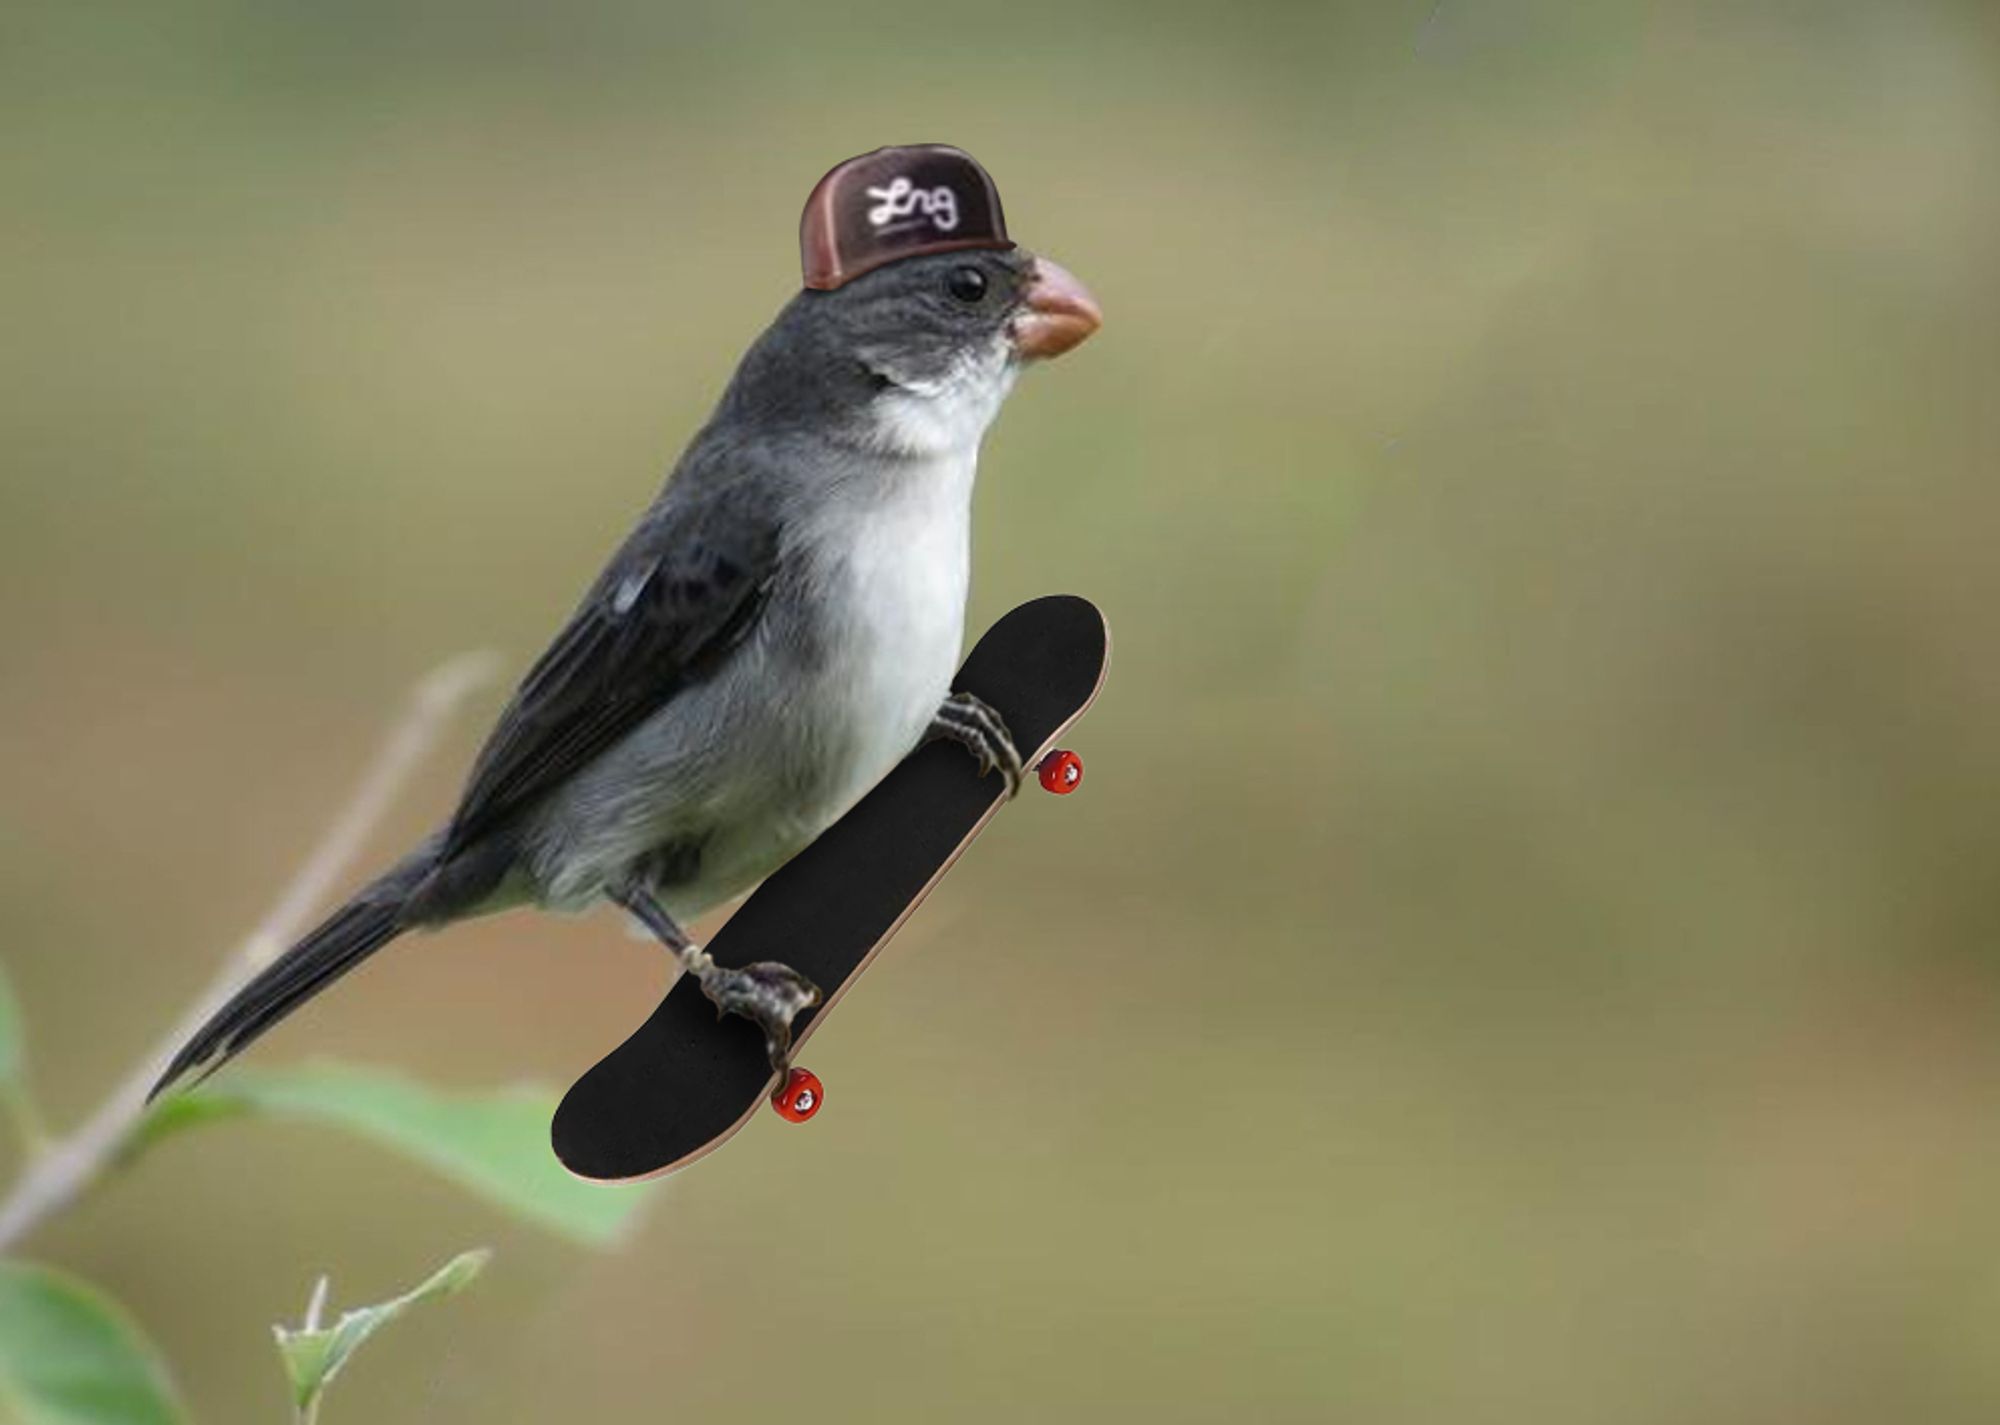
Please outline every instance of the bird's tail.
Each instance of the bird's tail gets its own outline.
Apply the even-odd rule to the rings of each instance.
[[[197,1067],[205,1077],[247,1047],[262,1033],[414,924],[405,915],[415,892],[436,865],[435,852],[427,845],[358,893],[253,978],[220,1009],[176,1053],[150,1091],[149,1100]]]

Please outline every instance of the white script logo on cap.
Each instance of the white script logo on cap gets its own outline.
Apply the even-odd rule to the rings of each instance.
[[[948,232],[958,226],[959,216],[955,193],[946,184],[927,190],[916,188],[908,176],[898,176],[886,188],[870,186],[866,190],[867,196],[878,201],[868,212],[868,220],[874,227],[881,228],[895,220],[921,211],[937,229]]]

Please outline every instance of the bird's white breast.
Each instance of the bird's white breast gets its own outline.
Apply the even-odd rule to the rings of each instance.
[[[830,744],[844,751],[832,815],[850,805],[903,757],[923,735],[949,687],[962,644],[969,579],[970,508],[977,447],[906,463],[879,498],[843,512],[823,530],[825,615],[835,656],[827,664],[826,711]]]

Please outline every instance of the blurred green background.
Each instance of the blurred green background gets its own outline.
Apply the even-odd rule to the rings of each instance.
[[[477,1288],[384,1337],[326,1408],[340,1422],[546,1420],[1644,1422],[1992,1420],[2000,1404],[2000,959],[1995,957],[2000,484],[2000,16],[1987,1],[1406,0],[1386,4],[694,6],[27,1],[0,21],[0,948],[28,1007],[39,1088],[59,1125],[82,1113],[182,1007],[316,837],[414,678],[455,649],[499,647],[517,672],[556,625],[795,281],[798,204],[832,162],[886,142],[959,142],[997,175],[1016,236],[1084,276],[1110,316],[1088,347],[1025,380],[987,446],[978,501],[974,624],[1053,589],[1094,596],[1117,632],[1113,678],[1074,740],[1090,767],[1081,796],[1025,799],[981,841],[810,1050],[830,1102],[809,1130],[768,1118],[660,1191],[628,1244],[592,1254],[501,1217],[395,1157],[299,1127],[234,1125],[164,1147],[29,1244],[131,1304],[204,1421],[283,1417],[266,1331],[324,1267],[342,1292],[383,1295],[474,1242],[500,1249]],[[257,1048],[267,1065],[330,1053],[466,1085],[572,1078],[650,1010],[666,965],[603,916],[502,918],[402,944]],[[444,812],[499,689],[463,719],[374,849],[382,859]]]

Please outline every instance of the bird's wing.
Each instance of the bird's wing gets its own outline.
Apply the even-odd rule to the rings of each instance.
[[[560,785],[713,668],[753,628],[766,598],[777,561],[777,523],[769,514],[746,507],[739,486],[680,500],[674,488],[608,566],[570,621],[525,677],[478,757],[446,837],[445,855],[466,847]]]

